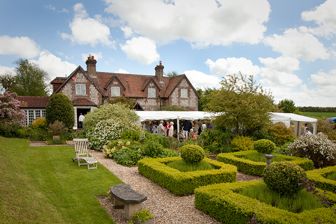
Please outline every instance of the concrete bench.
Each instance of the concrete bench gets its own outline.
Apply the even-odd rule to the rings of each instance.
[[[130,219],[133,215],[133,214],[141,209],[141,203],[146,200],[147,200],[147,197],[133,190],[129,185],[125,184],[120,184],[110,188],[110,194],[112,198],[112,202],[114,206],[114,208],[119,209],[124,209],[124,216],[128,219]]]

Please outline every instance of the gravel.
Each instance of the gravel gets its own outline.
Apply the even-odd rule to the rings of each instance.
[[[118,164],[112,160],[104,158],[103,153],[94,151],[91,153],[97,160],[115,175],[125,183],[130,185],[135,190],[147,196],[148,199],[142,203],[144,208],[148,209],[155,217],[154,219],[154,223],[159,224],[192,224],[201,223],[211,224],[220,223],[209,216],[198,210],[194,206],[194,195],[180,197],[174,195],[165,189],[152,182],[138,173],[137,167],[125,167]],[[121,216],[121,211],[112,208],[111,203],[105,198],[99,198],[100,203],[103,205],[112,216],[117,223],[123,224],[128,222]]]

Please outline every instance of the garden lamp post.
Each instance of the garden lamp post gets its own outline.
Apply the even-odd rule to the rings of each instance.
[[[264,155],[266,159],[266,168],[268,168],[271,163],[273,156],[272,154],[264,154]]]

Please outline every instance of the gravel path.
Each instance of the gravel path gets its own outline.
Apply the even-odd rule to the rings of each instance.
[[[103,165],[126,184],[130,184],[133,189],[147,196],[148,199],[143,203],[143,207],[149,209],[154,216],[155,216],[154,221],[155,224],[163,223],[168,224],[211,224],[220,223],[209,216],[198,210],[194,206],[194,195],[179,197],[174,195],[165,189],[152,182],[138,173],[137,167],[131,167],[131,168],[122,166],[114,162],[113,160],[104,158],[103,153],[94,151],[91,154]],[[105,198],[99,198],[101,203],[110,213],[118,223],[128,223],[120,215],[121,212],[111,208],[110,204]]]

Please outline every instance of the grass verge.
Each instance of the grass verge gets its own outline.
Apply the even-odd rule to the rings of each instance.
[[[1,223],[114,223],[107,213],[100,205],[96,197],[107,193],[109,187],[121,181],[100,165],[97,170],[88,170],[85,166],[79,167],[71,161],[74,156],[73,147],[64,146],[29,147],[27,140],[19,139],[12,139],[0,137],[0,213],[0,217]]]

